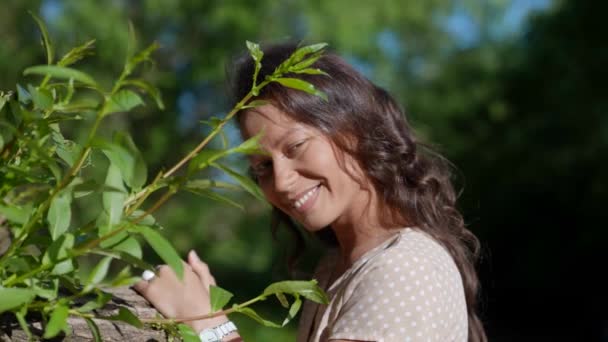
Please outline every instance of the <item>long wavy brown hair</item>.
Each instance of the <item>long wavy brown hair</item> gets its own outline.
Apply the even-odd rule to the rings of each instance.
[[[334,53],[327,52],[311,66],[324,71],[331,76],[300,74],[286,75],[307,81],[326,94],[328,101],[301,91],[285,87],[275,82],[265,87],[256,99],[267,100],[294,120],[318,129],[335,143],[338,148],[354,157],[380,198],[384,200],[381,206],[384,227],[416,226],[429,234],[446,248],[454,260],[462,276],[468,312],[469,341],[487,341],[486,335],[477,313],[479,285],[475,264],[479,256],[480,243],[473,233],[466,228],[462,215],[456,207],[457,195],[451,182],[452,168],[449,162],[427,145],[417,139],[403,111],[387,91],[375,85]],[[252,58],[245,55],[235,61],[229,72],[231,90],[235,103],[246,95],[251,88],[254,65]],[[272,73],[278,65],[292,54],[298,46],[292,43],[265,46],[259,80]],[[294,222],[285,214],[274,207],[273,214],[273,233],[282,222],[292,229],[301,245],[301,236]],[[322,233],[335,243],[335,238],[329,228]],[[356,144],[352,144],[352,137],[356,137]]]

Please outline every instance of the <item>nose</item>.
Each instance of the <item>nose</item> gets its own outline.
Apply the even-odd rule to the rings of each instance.
[[[274,169],[274,181],[275,191],[282,193],[287,193],[293,190],[296,181],[298,176],[296,171],[288,160],[284,160],[275,162]]]

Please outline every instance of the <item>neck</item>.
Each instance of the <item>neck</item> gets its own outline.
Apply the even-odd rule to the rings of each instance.
[[[341,261],[341,268],[346,269],[368,251],[379,245],[395,233],[391,228],[382,226],[379,219],[380,215],[375,196],[372,192],[366,201],[358,201],[365,204],[352,209],[348,215],[344,215],[334,222],[331,226],[336,235],[340,249]]]

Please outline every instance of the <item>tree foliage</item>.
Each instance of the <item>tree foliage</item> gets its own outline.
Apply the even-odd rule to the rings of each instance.
[[[22,72],[27,76],[37,76],[38,84],[17,85],[16,92],[0,93],[0,154],[1,158],[0,209],[3,243],[8,242],[0,256],[0,313],[11,311],[31,338],[27,320],[28,314],[37,313],[42,317],[45,339],[53,338],[62,332],[69,333],[67,318],[71,315],[84,317],[98,340],[103,338],[92,318],[122,321],[140,328],[143,321],[125,307],[113,316],[96,316],[91,310],[105,305],[112,297],[104,290],[109,287],[130,285],[139,278],[133,276],[131,269],[154,269],[142,259],[142,240],[179,276],[183,277],[183,261],[173,246],[159,231],[163,227],[151,216],[170,198],[181,189],[196,190],[214,198],[224,198],[216,190],[220,182],[198,177],[200,171],[212,165],[225,172],[236,181],[236,185],[222,189],[244,189],[261,199],[260,191],[252,181],[227,166],[220,164],[220,160],[234,154],[260,153],[257,136],[237,145],[209,153],[204,148],[236,113],[250,103],[265,85],[275,82],[320,96],[326,96],[307,83],[282,77],[287,72],[306,69],[298,63],[308,63],[308,58],[317,58],[326,44],[302,46],[284,63],[284,67],[263,80],[254,81],[250,91],[193,150],[167,171],[161,171],[150,181],[143,156],[127,131],[114,131],[111,141],[98,134],[101,122],[112,117],[129,115],[134,108],[144,105],[144,97],[149,97],[162,108],[160,92],[136,74],[142,64],[152,61],[151,55],[159,46],[155,43],[140,51],[130,50],[121,74],[110,88],[103,87],[94,77],[72,65],[84,57],[93,46],[90,41],[67,52],[62,58],[56,59],[54,47],[44,24],[34,16],[40,26],[48,64],[29,67]],[[220,313],[242,313],[267,326],[282,327],[300,310],[301,296],[326,304],[327,298],[314,281],[304,282],[284,282],[272,285],[261,295],[242,304],[236,304]],[[263,318],[249,306],[270,295],[276,295],[289,309],[289,316],[279,325]],[[63,127],[69,122],[84,123],[89,121],[87,138],[80,143],[64,135]],[[87,198],[86,205],[100,208],[94,218],[85,222],[73,222],[72,209]],[[213,288],[211,294],[214,311],[222,310],[231,297],[225,289]],[[173,324],[194,319],[186,317],[163,319],[146,319],[147,323]],[[256,44],[247,42],[257,62],[256,72],[261,67],[262,57]],[[81,258],[96,256],[94,266],[89,269],[80,268]],[[186,338],[192,334],[182,326],[178,330]],[[106,171],[99,177],[88,169],[100,169]],[[294,296],[294,303],[289,307],[285,295]],[[154,200],[147,201],[155,192],[165,192]],[[188,169],[186,176],[176,173],[186,165]],[[110,272],[111,265],[122,268],[117,272]],[[219,313],[215,312],[195,318],[203,319]],[[101,164],[94,155],[106,160]]]
[[[119,74],[130,37],[125,23],[131,19],[140,42],[158,40],[162,47],[155,53],[156,69],[146,67],[145,81],[156,85],[163,94],[164,112],[148,107],[136,107],[130,115],[110,115],[100,126],[130,131],[134,142],[142,148],[151,175],[195,147],[201,135],[213,130],[213,117],[222,117],[227,106],[223,87],[226,57],[242,49],[243,40],[272,41],[287,39],[325,41],[375,82],[391,91],[403,105],[422,139],[435,143],[459,168],[464,189],[459,203],[473,231],[480,236],[486,251],[482,268],[482,290],[485,294],[485,315],[491,337],[522,340],[522,335],[598,339],[605,329],[605,299],[583,304],[577,292],[604,299],[605,281],[580,282],[596,272],[592,260],[603,260],[606,215],[601,206],[607,201],[606,170],[606,105],[603,83],[606,76],[606,42],[602,32],[605,4],[597,1],[473,1],[469,0],[409,2],[387,0],[370,2],[334,1],[113,1],[109,4],[97,1],[5,0],[0,15],[0,89],[14,89],[25,67],[45,62],[44,49],[31,43],[42,38],[32,25],[27,9],[40,14],[49,24],[49,35],[56,37],[55,56],[80,43],[96,39],[96,58],[79,61],[78,67],[107,88]],[[163,231],[181,253],[193,247],[202,252],[221,284],[247,284],[234,293],[238,300],[255,297],[267,278],[278,278],[279,263],[290,243],[272,245],[266,207],[243,198],[220,204],[194,193],[206,193],[194,182],[188,193],[177,193],[156,218],[170,228]],[[237,322],[245,337],[254,340],[288,340],[283,330],[247,329],[249,321]],[[500,27],[520,9],[540,3],[547,4],[546,9],[509,28]],[[91,221],[100,209],[76,203],[71,215],[71,225]],[[64,132],[78,141],[86,140],[86,132],[65,121]],[[218,182],[229,181],[216,167],[200,172]],[[538,310],[521,311],[521,298],[532,298]],[[452,25],[471,34],[474,39],[466,41],[449,29]],[[238,171],[243,165],[229,157],[222,161]],[[219,150],[224,144],[220,139],[212,141],[210,147]],[[245,207],[247,212],[235,213],[230,204]],[[92,161],[105,163],[108,157],[92,155]],[[231,139],[236,132],[228,126],[224,134]],[[308,258],[302,269],[311,268],[314,258]],[[560,314],[566,311],[577,312],[576,317]],[[202,129],[197,120],[210,122]],[[79,195],[91,190],[83,185]]]

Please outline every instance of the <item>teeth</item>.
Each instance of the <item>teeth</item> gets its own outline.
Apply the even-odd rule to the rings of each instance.
[[[295,208],[298,208],[302,206],[313,194],[317,188],[318,187],[315,187],[305,194],[299,199],[294,203]]]

